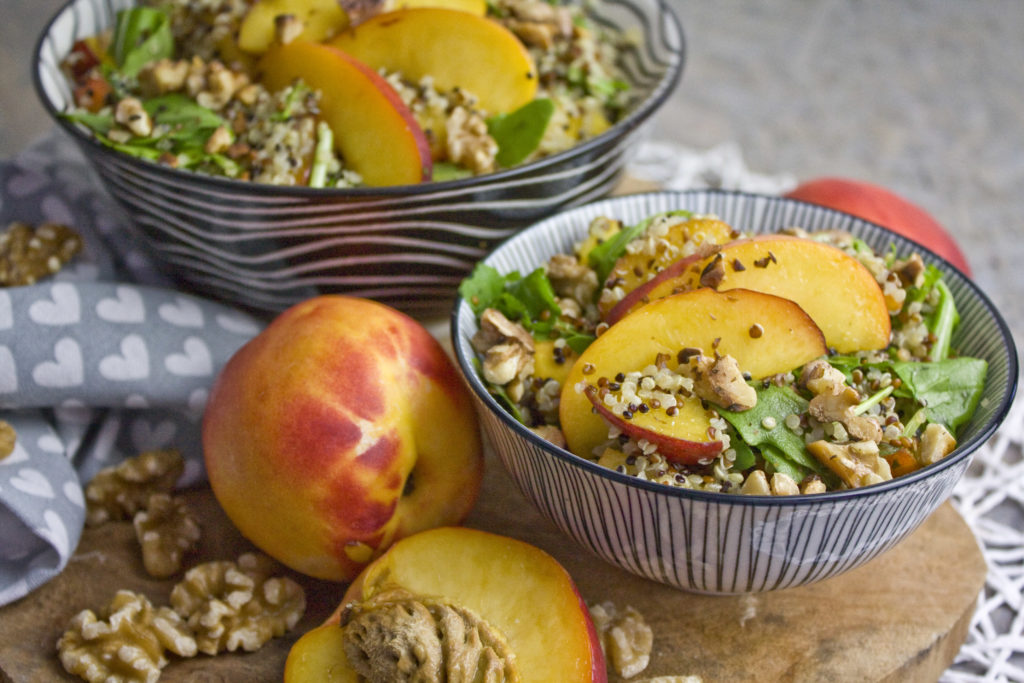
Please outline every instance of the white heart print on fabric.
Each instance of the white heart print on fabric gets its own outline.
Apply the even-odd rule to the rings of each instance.
[[[165,303],[159,306],[158,311],[159,316],[167,322],[178,327],[184,327],[199,328],[203,327],[204,321],[202,309],[196,302],[180,296],[175,298],[175,303]]]
[[[36,366],[33,371],[33,379],[39,386],[55,388],[66,388],[80,386],[84,381],[84,373],[81,349],[75,340],[66,337],[57,341],[54,346],[55,361],[45,361]]]
[[[11,394],[16,392],[18,388],[18,381],[15,361],[12,351],[6,346],[0,344],[0,394]]]
[[[69,536],[65,525],[58,514],[52,510],[47,509],[43,515],[43,520],[46,526],[37,529],[37,533],[51,543],[57,551],[60,557],[67,557],[70,553],[70,547]]]
[[[213,362],[211,354],[205,342],[197,337],[188,337],[184,343],[184,353],[177,353],[169,355],[165,360],[165,367],[172,373],[179,376],[196,377],[209,376],[213,374]]]
[[[54,284],[50,289],[50,299],[42,299],[33,303],[29,308],[29,318],[38,324],[55,326],[76,324],[80,321],[80,302],[78,290],[74,284],[61,282]]]
[[[0,461],[0,467],[12,465],[17,463],[26,462],[29,460],[29,455],[20,442],[16,441],[12,452],[5,458]]]
[[[145,306],[141,295],[136,288],[128,286],[118,286],[115,291],[117,298],[105,298],[98,302],[96,306],[97,315],[102,319],[114,323],[142,323],[145,319]]]
[[[104,357],[99,364],[99,371],[104,378],[113,381],[134,381],[146,379],[150,375],[149,354],[145,340],[140,335],[131,334],[124,337],[120,344],[120,355],[114,354]]]
[[[84,495],[82,487],[76,481],[69,481],[64,484],[62,488],[64,494],[67,499],[78,507],[83,508],[85,507]]]
[[[220,314],[216,316],[217,323],[226,331],[245,336],[255,336],[260,330],[259,326],[250,320],[234,316],[224,314]]]
[[[9,294],[5,291],[0,290],[0,330],[5,330],[13,328],[13,315],[11,299]]]
[[[51,499],[55,497],[54,491],[51,485],[45,476],[37,470],[32,468],[22,468],[15,476],[10,479],[11,486],[20,491],[26,494],[41,498]]]

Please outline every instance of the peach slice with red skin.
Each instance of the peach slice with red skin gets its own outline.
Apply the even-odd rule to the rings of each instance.
[[[278,17],[284,15],[291,16],[302,23],[301,31],[296,39],[311,42],[321,42],[331,37],[348,25],[348,16],[337,0],[258,0],[247,12],[240,25],[238,36],[238,47],[248,53],[262,54],[272,45],[277,35],[276,22]]]
[[[337,295],[323,295],[291,307],[231,357],[215,381],[204,414],[202,436],[207,474],[216,499],[240,532],[268,554],[297,571],[321,579],[349,581],[396,540],[428,528],[459,523],[473,508],[483,473],[482,444],[470,395],[444,348],[418,321],[380,303]]]
[[[514,656],[522,681],[603,682],[607,680],[604,656],[588,610],[570,575],[555,559],[542,550],[523,541],[469,528],[446,527],[425,531],[399,541],[363,571],[349,587],[334,613],[320,626],[303,635],[293,646],[286,661],[284,680],[288,683],[307,681],[357,681],[342,645],[344,636],[341,618],[351,607],[397,591],[466,609],[502,634]]]
[[[301,79],[305,84],[321,93],[321,118],[329,124],[334,134],[334,145],[348,167],[360,174],[365,184],[372,186],[415,184],[430,178],[432,165],[429,143],[410,110],[386,81],[370,68],[342,51],[327,45],[299,41],[271,47],[260,61],[263,83],[272,90],[279,90]]]
[[[755,380],[792,370],[828,353],[823,334],[807,313],[795,302],[770,294],[743,289],[718,292],[705,287],[662,298],[632,312],[607,329],[577,358],[562,388],[559,411],[560,420],[569,450],[583,457],[592,457],[594,449],[608,440],[608,423],[596,413],[582,386],[597,384],[599,378],[614,378],[617,374],[640,370],[664,357],[670,370],[678,366],[678,353],[684,349],[699,349],[705,355],[729,355]],[[679,428],[672,423],[651,423],[650,431],[679,440],[675,452],[699,459],[705,457],[714,446],[708,446],[707,428],[711,421],[706,412],[699,414],[699,401],[693,400],[679,412]]]
[[[340,33],[330,44],[350,54],[373,68],[401,73],[407,80],[417,82],[425,76],[432,76],[437,89],[443,91],[459,88],[476,96],[482,109],[490,115],[510,112],[534,99],[537,89],[537,71],[529,52],[513,33],[493,20],[467,12],[439,7],[414,7],[379,14]]]
[[[722,246],[718,253],[710,257],[682,259],[627,295],[609,312],[608,321],[612,323],[636,307],[676,292],[700,287],[702,272],[720,258],[720,277],[713,287],[719,291],[743,288],[770,293],[794,301],[804,309],[823,331],[828,345],[841,353],[884,348],[890,342],[891,322],[883,293],[873,275],[855,258],[838,248],[815,240],[780,234],[767,234],[730,242]]]

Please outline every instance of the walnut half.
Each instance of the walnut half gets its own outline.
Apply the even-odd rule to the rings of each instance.
[[[190,512],[184,499],[164,493],[157,493],[149,496],[145,509],[136,513],[133,519],[133,524],[142,552],[143,561],[146,571],[152,576],[159,578],[169,577],[181,570],[184,555],[195,547],[201,536],[200,527],[194,515]]]
[[[589,606],[590,612],[608,662],[620,676],[627,678],[637,675],[648,666],[653,645],[653,631],[638,611],[630,605],[620,611],[611,601]]]
[[[100,470],[86,486],[85,495],[87,508],[86,525],[93,526],[109,521],[129,519],[145,507],[152,493],[169,493],[184,470],[184,460],[177,450],[158,450],[145,452],[124,461],[116,466]]]
[[[160,677],[161,670],[167,663],[166,650],[183,657],[194,656],[197,651],[196,642],[188,628],[178,615],[167,607],[154,608],[146,597],[126,590],[119,590],[100,618],[91,610],[83,610],[71,619],[66,630],[57,643],[59,659],[67,671],[93,683],[145,682],[152,683]]]
[[[170,604],[195,632],[198,649],[207,654],[236,650],[255,651],[272,638],[282,635],[299,621],[305,610],[305,595],[302,587],[287,577],[271,577],[276,565],[265,556],[246,552],[236,562],[214,561],[194,566],[171,591]]]

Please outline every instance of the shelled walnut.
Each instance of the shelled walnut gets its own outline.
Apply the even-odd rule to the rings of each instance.
[[[173,575],[181,570],[184,555],[196,546],[201,536],[200,526],[194,515],[190,512],[184,499],[164,493],[157,493],[149,496],[145,509],[136,513],[133,519],[133,525],[142,551],[143,561],[146,571],[151,575],[158,578],[165,578]]]
[[[11,424],[4,420],[0,420],[0,462],[12,453],[16,444],[17,436],[15,429]]]
[[[620,612],[611,601],[589,606],[591,614],[609,665],[622,677],[627,678],[637,675],[648,666],[653,645],[653,632],[642,616],[635,608],[628,606]]]
[[[271,576],[276,565],[266,556],[247,553],[239,557],[238,562],[212,561],[192,567],[171,591],[170,603],[195,632],[198,649],[207,654],[236,650],[255,651],[271,638],[281,636],[296,624],[305,611],[305,597],[303,588],[289,578]]]
[[[197,645],[188,627],[176,612],[166,607],[154,608],[145,596],[126,590],[118,591],[100,618],[91,610],[83,610],[73,617],[57,644],[60,661],[67,671],[93,683],[125,682],[141,682],[152,683],[160,677],[161,669],[168,663],[165,653],[169,651],[179,656],[190,657],[197,653]]]
[[[100,470],[86,486],[85,495],[87,508],[86,519],[87,526],[95,526],[105,522],[128,519],[144,508],[152,493],[169,493],[184,470],[184,460],[177,450],[155,450],[145,452],[124,461],[116,466]]]
[[[42,278],[55,274],[81,250],[83,242],[79,234],[69,227],[61,224],[47,223],[35,227],[23,222],[12,222],[0,236],[0,287],[30,285]]]

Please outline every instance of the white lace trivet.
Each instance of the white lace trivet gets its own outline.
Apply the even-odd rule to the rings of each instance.
[[[987,576],[967,638],[954,663],[939,680],[947,683],[1024,681],[1024,530],[1024,397],[1018,396],[1007,419],[993,437],[978,449],[968,473],[953,492],[952,502],[978,539],[988,566]],[[640,146],[628,172],[636,178],[656,183],[666,189],[727,189],[779,195],[795,186],[798,179],[788,174],[760,174],[748,169],[737,144],[725,143],[707,150],[695,150],[664,142],[647,142]]]

